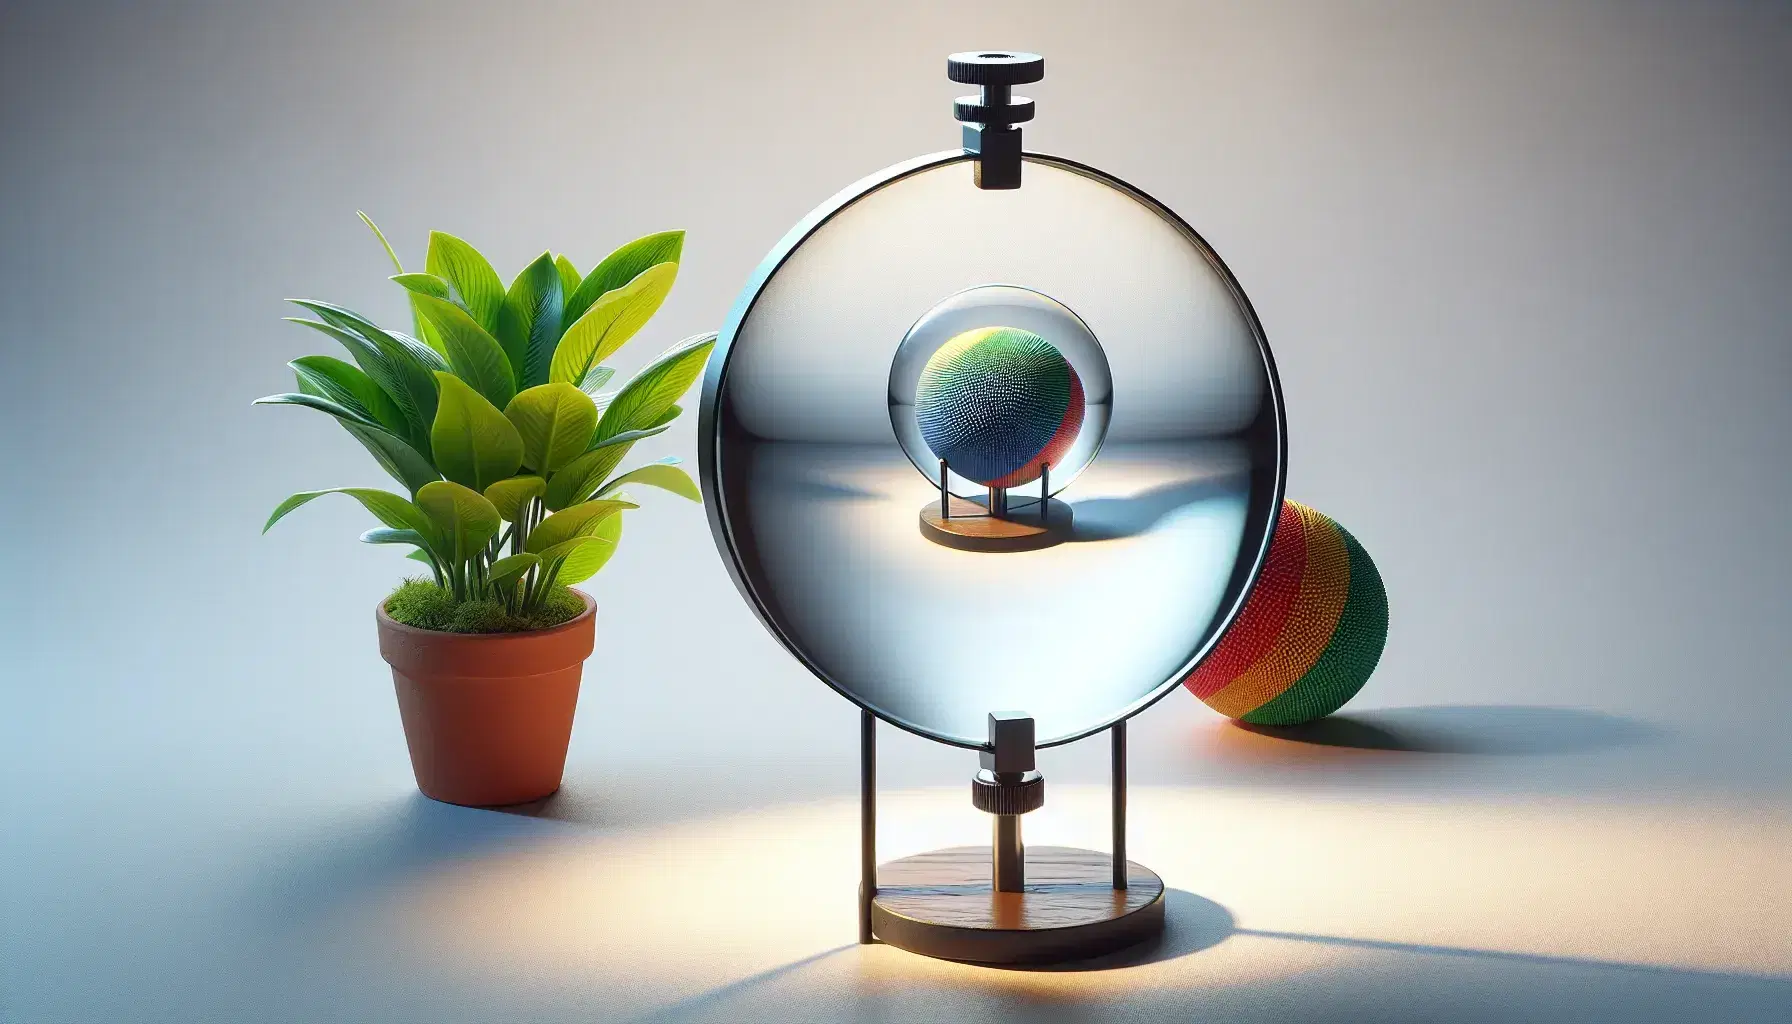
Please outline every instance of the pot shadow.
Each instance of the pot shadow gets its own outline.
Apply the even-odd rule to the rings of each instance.
[[[721,764],[665,764],[651,772],[627,768],[593,771],[569,767],[562,788],[541,800],[483,809],[504,815],[576,825],[598,830],[620,830],[655,826],[784,804],[843,796],[857,792],[857,778],[833,762],[817,762],[811,770],[793,768],[789,762],[744,760]]]
[[[1084,499],[1072,503],[1073,519],[1070,539],[1074,542],[1106,541],[1141,535],[1153,529],[1166,518],[1188,505],[1232,493],[1215,476],[1206,476],[1155,486],[1126,497],[1108,497]]]
[[[1642,721],[1584,708],[1512,705],[1461,705],[1381,709],[1327,717],[1314,722],[1292,726],[1270,726],[1231,721],[1230,728],[1291,744],[1315,747],[1416,754],[1515,757],[1578,754],[1661,743],[1671,734],[1665,728]]]
[[[341,821],[302,844],[290,846],[283,861],[261,872],[261,892],[283,918],[298,918],[362,899],[366,893],[391,888],[445,864],[487,855],[496,850],[564,833],[564,826],[436,801],[414,790],[408,796],[381,806],[358,818]]]

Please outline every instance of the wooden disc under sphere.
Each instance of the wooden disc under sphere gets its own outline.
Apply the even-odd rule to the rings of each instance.
[[[919,511],[920,531],[930,540],[944,546],[973,551],[1007,552],[1033,550],[1053,546],[1068,540],[1072,533],[1073,513],[1069,504],[1049,498],[1043,523],[1040,518],[1037,500],[1017,500],[1007,517],[992,516],[984,504],[952,495],[950,518],[942,517],[939,500],[931,501]]]
[[[937,958],[996,964],[1050,963],[1093,958],[1157,936],[1164,926],[1164,884],[1153,871],[1128,860],[1128,889],[1113,889],[1112,859],[1106,854],[1076,848],[1044,846],[1025,848],[1025,891],[1017,893],[993,891],[990,847],[972,846],[937,850],[893,861],[878,868],[878,890],[872,902],[872,930],[880,940],[904,949]]]

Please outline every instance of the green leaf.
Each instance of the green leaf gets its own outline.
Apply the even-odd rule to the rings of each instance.
[[[429,273],[400,273],[389,278],[410,292],[436,298],[451,299],[451,287],[445,279]]]
[[[677,267],[675,263],[660,263],[643,271],[625,285],[605,293],[565,330],[552,357],[548,380],[573,383],[582,381],[591,368],[600,363],[634,335],[655,313],[671,288]]]
[[[428,565],[439,572],[436,559],[429,554],[427,550],[423,549],[417,549],[407,554],[407,558],[422,562]]]
[[[607,292],[623,287],[649,268],[661,264],[677,264],[681,259],[684,231],[679,230],[649,235],[626,244],[608,256],[574,289],[568,292],[563,322],[568,328]]]
[[[312,407],[336,417],[339,423],[368,450],[383,469],[413,493],[424,484],[441,477],[430,462],[402,437],[385,429],[356,412],[322,397],[308,394],[288,394],[259,398],[255,404],[291,404]]]
[[[592,536],[577,536],[543,549],[538,556],[542,565],[551,571],[562,563],[585,545],[600,542],[600,537]],[[607,521],[620,519],[620,517],[613,516]]]
[[[427,546],[427,540],[417,531],[405,529],[396,529],[389,527],[377,527],[366,531],[358,538],[361,542],[371,544],[409,544],[422,548]]]
[[[547,508],[557,510],[576,505],[590,498],[626,455],[633,442],[623,442],[603,446],[586,452],[565,466],[550,478],[544,500]]]
[[[669,458],[633,470],[607,482],[596,493],[601,497],[628,483],[637,483],[660,488],[695,502],[702,502],[701,491],[686,471],[678,466],[676,458]]]
[[[613,368],[605,366],[593,366],[579,383],[580,389],[596,399],[601,388],[613,377],[615,372]]]
[[[544,253],[516,276],[507,294],[500,315],[498,338],[516,374],[519,387],[531,387],[547,382],[549,365],[561,332],[561,319],[564,297],[560,276],[549,254]]]
[[[372,427],[379,427],[379,424],[370,417],[325,398],[316,395],[300,393],[284,393],[255,399],[252,404],[266,404],[270,405],[283,404],[305,406],[325,412],[345,422]]]
[[[297,493],[284,500],[273,512],[263,528],[263,534],[293,510],[323,495],[335,493],[347,494],[359,502],[385,525],[394,529],[411,530],[433,543],[436,536],[430,518],[416,505],[402,497],[382,490],[367,488],[345,487],[324,489]]]
[[[425,484],[440,479],[441,475],[426,457],[399,436],[380,429],[341,421],[343,428],[363,445],[385,471],[413,494]]]
[[[669,428],[669,424],[662,424],[640,430],[628,431],[605,438],[599,439],[594,435],[586,450],[590,452],[614,445],[627,444],[651,436],[666,432]]]
[[[393,248],[381,230],[364,211],[357,211],[357,215],[374,234],[381,244],[398,273],[403,273],[403,267]]]
[[[446,280],[474,320],[489,334],[497,332],[499,312],[503,303],[504,291],[501,281],[489,263],[473,246],[454,236],[433,230],[429,238],[425,269],[430,273]]]
[[[330,304],[308,300],[292,300],[319,315],[323,322],[292,318],[292,322],[303,324],[333,337],[347,349],[361,368],[397,404],[407,426],[403,436],[428,456],[430,426],[435,415],[436,387],[431,365],[416,354],[410,346],[350,311]]]
[[[563,299],[573,295],[581,281],[581,277],[570,260],[563,253],[555,257],[555,266],[562,283],[562,293]]]
[[[524,465],[543,473],[555,471],[584,452],[598,421],[598,412],[590,397],[570,384],[553,383],[534,387],[518,393],[505,409],[504,414],[516,428],[522,439],[524,448]]]
[[[488,570],[488,585],[494,589],[502,588],[513,584],[524,576],[530,569],[541,562],[540,556],[530,553],[523,553],[502,558],[492,563]]]
[[[668,426],[673,422],[682,414],[682,407],[675,403],[671,406],[654,421],[650,426],[659,427],[664,426]]]
[[[328,399],[373,420],[389,431],[401,432],[407,428],[404,417],[396,404],[366,373],[353,365],[330,356],[310,355],[293,360],[288,364],[294,371],[301,391]]]
[[[619,542],[623,525],[624,516],[617,515],[603,518],[583,539],[587,542],[566,555],[558,571],[556,582],[568,586],[584,581],[597,573],[607,562],[614,553]]]
[[[493,503],[475,490],[447,480],[427,484],[417,492],[416,504],[434,526],[441,543],[442,552],[455,561],[465,561],[480,553],[501,528],[501,519]]]
[[[517,522],[527,502],[546,493],[546,482],[541,476],[523,475],[497,481],[486,488],[484,494],[498,509],[501,517],[507,522]]]
[[[515,394],[515,380],[510,363],[499,343],[463,309],[452,301],[414,294],[412,300],[418,304],[426,321],[436,328],[448,354],[449,364],[455,376],[470,385],[495,406],[502,408]]]
[[[440,344],[439,336],[435,342],[426,343],[414,337],[397,332],[386,332],[405,348],[423,365],[431,372],[447,371],[451,369],[444,352],[433,346]],[[432,326],[418,314],[418,325],[431,333],[432,337],[437,337]],[[413,306],[417,297],[413,296]]]
[[[441,396],[431,436],[436,466],[447,479],[479,491],[500,480],[513,476],[521,466],[523,443],[514,426],[492,403],[451,373],[437,373]]]
[[[390,277],[411,293],[409,297],[416,331],[424,346],[441,359],[446,359],[447,352],[440,333],[425,317],[417,296],[449,300],[453,299],[451,286],[443,279],[432,274],[422,273],[401,274]],[[447,369],[445,363],[439,369]]]
[[[700,375],[717,336],[711,333],[686,339],[669,349],[630,380],[606,407],[593,438],[594,443],[631,430],[647,429],[662,424],[660,418],[670,409]]]
[[[530,532],[525,544],[525,550],[537,553],[574,538],[590,534],[599,522],[626,509],[639,507],[631,502],[605,499],[581,503],[548,516]]]

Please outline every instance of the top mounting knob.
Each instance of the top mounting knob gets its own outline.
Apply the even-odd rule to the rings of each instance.
[[[1042,80],[1044,75],[1044,58],[1037,54],[1000,50],[956,52],[948,57],[948,76],[951,81],[977,85],[1013,85],[1026,84]]]
[[[948,76],[951,81],[981,86],[981,95],[958,97],[954,108],[956,118],[963,123],[963,149],[977,156],[974,183],[982,189],[1012,189],[1020,187],[1022,158],[1021,133],[1016,126],[1034,118],[1033,100],[1012,95],[1012,86],[1043,80],[1045,60],[1040,55],[1006,50],[956,52],[948,57]]]

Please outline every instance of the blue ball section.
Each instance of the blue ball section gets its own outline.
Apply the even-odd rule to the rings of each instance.
[[[1015,328],[997,327],[971,330],[952,338],[927,361],[917,385],[915,408],[918,427],[929,448],[961,476],[987,485],[1023,468],[1047,446],[1062,425],[1071,402],[1071,367],[1058,350],[1039,335]]]

